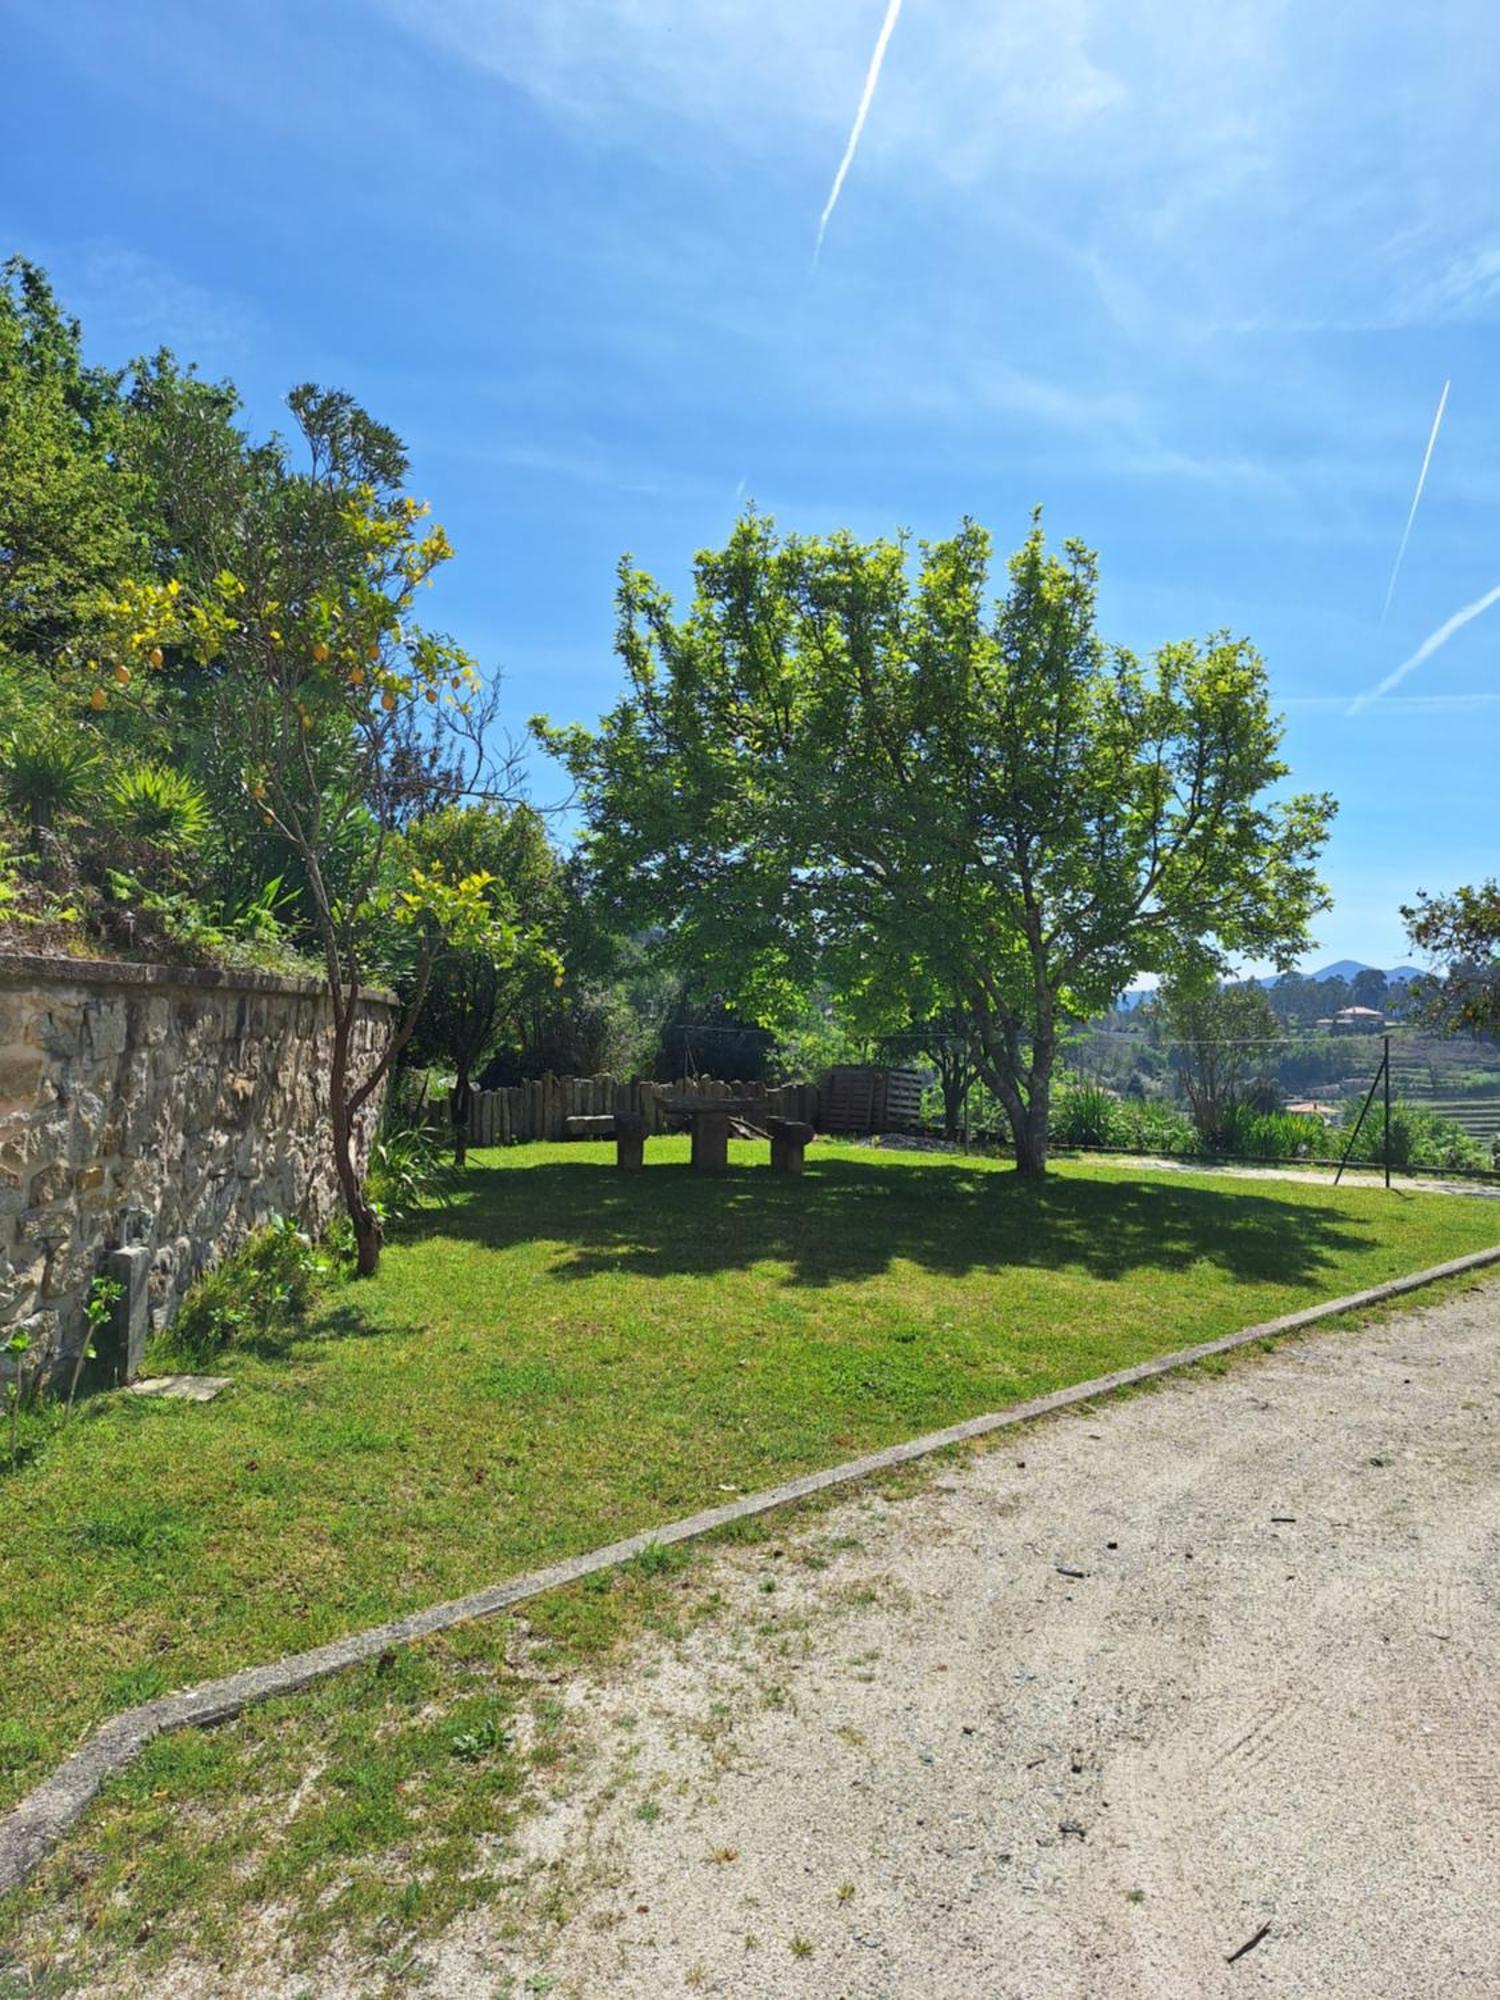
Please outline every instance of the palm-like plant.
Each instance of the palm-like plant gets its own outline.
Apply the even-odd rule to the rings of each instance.
[[[212,824],[207,796],[191,779],[170,765],[144,761],[126,765],[111,774],[105,789],[104,808],[109,824],[122,834],[179,855],[200,847]]]
[[[85,727],[49,718],[33,718],[20,723],[0,745],[0,785],[12,807],[28,821],[34,835],[51,829],[59,817],[78,808],[88,793],[100,764],[100,750]]]

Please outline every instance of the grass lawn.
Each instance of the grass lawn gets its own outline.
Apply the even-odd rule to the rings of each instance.
[[[101,1397],[4,1481],[10,1526],[0,1558],[0,1803],[9,1803],[109,1712],[169,1688],[305,1646],[804,1470],[1477,1248],[1500,1236],[1500,1216],[1484,1201],[1400,1192],[1150,1174],[1102,1163],[1068,1164],[1037,1185],[986,1162],[818,1145],[801,1181],[772,1176],[749,1146],[717,1180],[690,1176],[683,1142],[656,1141],[644,1176],[617,1176],[604,1146],[540,1146],[474,1155],[462,1194],[390,1245],[378,1280],[334,1291],[289,1352],[227,1356],[234,1388],[209,1406]]]
[[[335,1290],[290,1351],[227,1356],[235,1387],[209,1406],[102,1397],[5,1481],[13,1527],[0,1560],[0,1780],[7,1803],[115,1708],[514,1573],[782,1477],[1494,1243],[1500,1214],[1479,1200],[1065,1164],[1040,1185],[984,1161],[818,1145],[800,1182],[770,1175],[747,1145],[722,1179],[689,1176],[685,1142],[655,1142],[645,1176],[619,1176],[601,1146],[535,1146],[474,1156],[462,1193],[391,1244],[377,1282]],[[441,1920],[477,1889],[472,1859],[525,1787],[509,1724],[528,1699],[528,1765],[563,1756],[548,1708],[510,1674],[501,1619],[250,1714],[231,1728],[158,1741],[6,1915],[68,1905],[66,1931],[130,1947],[246,1901],[304,1899],[304,1937],[362,1913],[375,1940]],[[595,1579],[542,1613],[556,1644],[583,1650],[648,1602],[680,1619],[686,1555],[668,1551],[625,1576]]]

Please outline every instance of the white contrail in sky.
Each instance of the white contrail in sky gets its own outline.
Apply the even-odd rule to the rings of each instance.
[[[1390,605],[1420,502],[1451,385],[1450,381],[1445,381],[1436,411],[1404,531],[1389,581],[1381,616],[1382,624]]]
[[[1415,653],[1388,675],[1380,684],[1357,697],[1346,712],[1350,716],[1355,715],[1390,692],[1411,673],[1441,648],[1457,632],[1500,600],[1500,586],[1496,586],[1476,601],[1454,614],[1425,640]]]
[[[885,53],[901,9],[902,0],[888,0],[887,8],[867,73],[863,90],[851,131],[828,198],[820,217],[813,261],[816,268],[828,224],[839,199],[844,182],[855,155],[877,85]]]

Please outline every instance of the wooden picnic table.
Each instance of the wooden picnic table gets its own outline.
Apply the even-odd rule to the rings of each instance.
[[[769,1137],[773,1170],[796,1174],[803,1170],[805,1149],[814,1135],[814,1128],[799,1121],[766,1116],[764,1098],[669,1098],[658,1099],[663,1116],[688,1123],[691,1136],[691,1164],[693,1172],[708,1173],[724,1170],[728,1163],[728,1143],[732,1124],[745,1124]],[[617,1114],[613,1116],[571,1117],[565,1123],[571,1137],[616,1138],[618,1168],[629,1171],[640,1170],[644,1163],[645,1120],[638,1115]]]

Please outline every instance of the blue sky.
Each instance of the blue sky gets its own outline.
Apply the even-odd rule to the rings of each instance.
[[[6,55],[0,241],[45,263],[101,360],[164,342],[239,383],[257,425],[278,423],[286,387],[308,377],[348,387],[409,440],[415,481],[459,546],[432,613],[508,679],[511,715],[591,719],[613,699],[611,573],[623,549],[676,586],[749,496],[789,527],[940,535],[971,512],[1009,548],[1040,501],[1054,534],[1079,534],[1101,551],[1103,629],[1137,649],[1222,626],[1251,636],[1268,658],[1299,785],[1334,791],[1343,807],[1326,869],[1337,898],[1314,957],[1402,961],[1401,900],[1495,872],[1500,608],[1473,621],[1383,700],[1347,711],[1451,615],[1500,583],[1500,122],[1493,113],[1500,49],[1490,0],[1311,6],[1258,0],[907,0],[816,271],[814,238],[886,8],[882,0],[268,0],[237,9],[213,0],[0,0]],[[1441,387],[1453,385],[1395,598],[1380,612]]]

